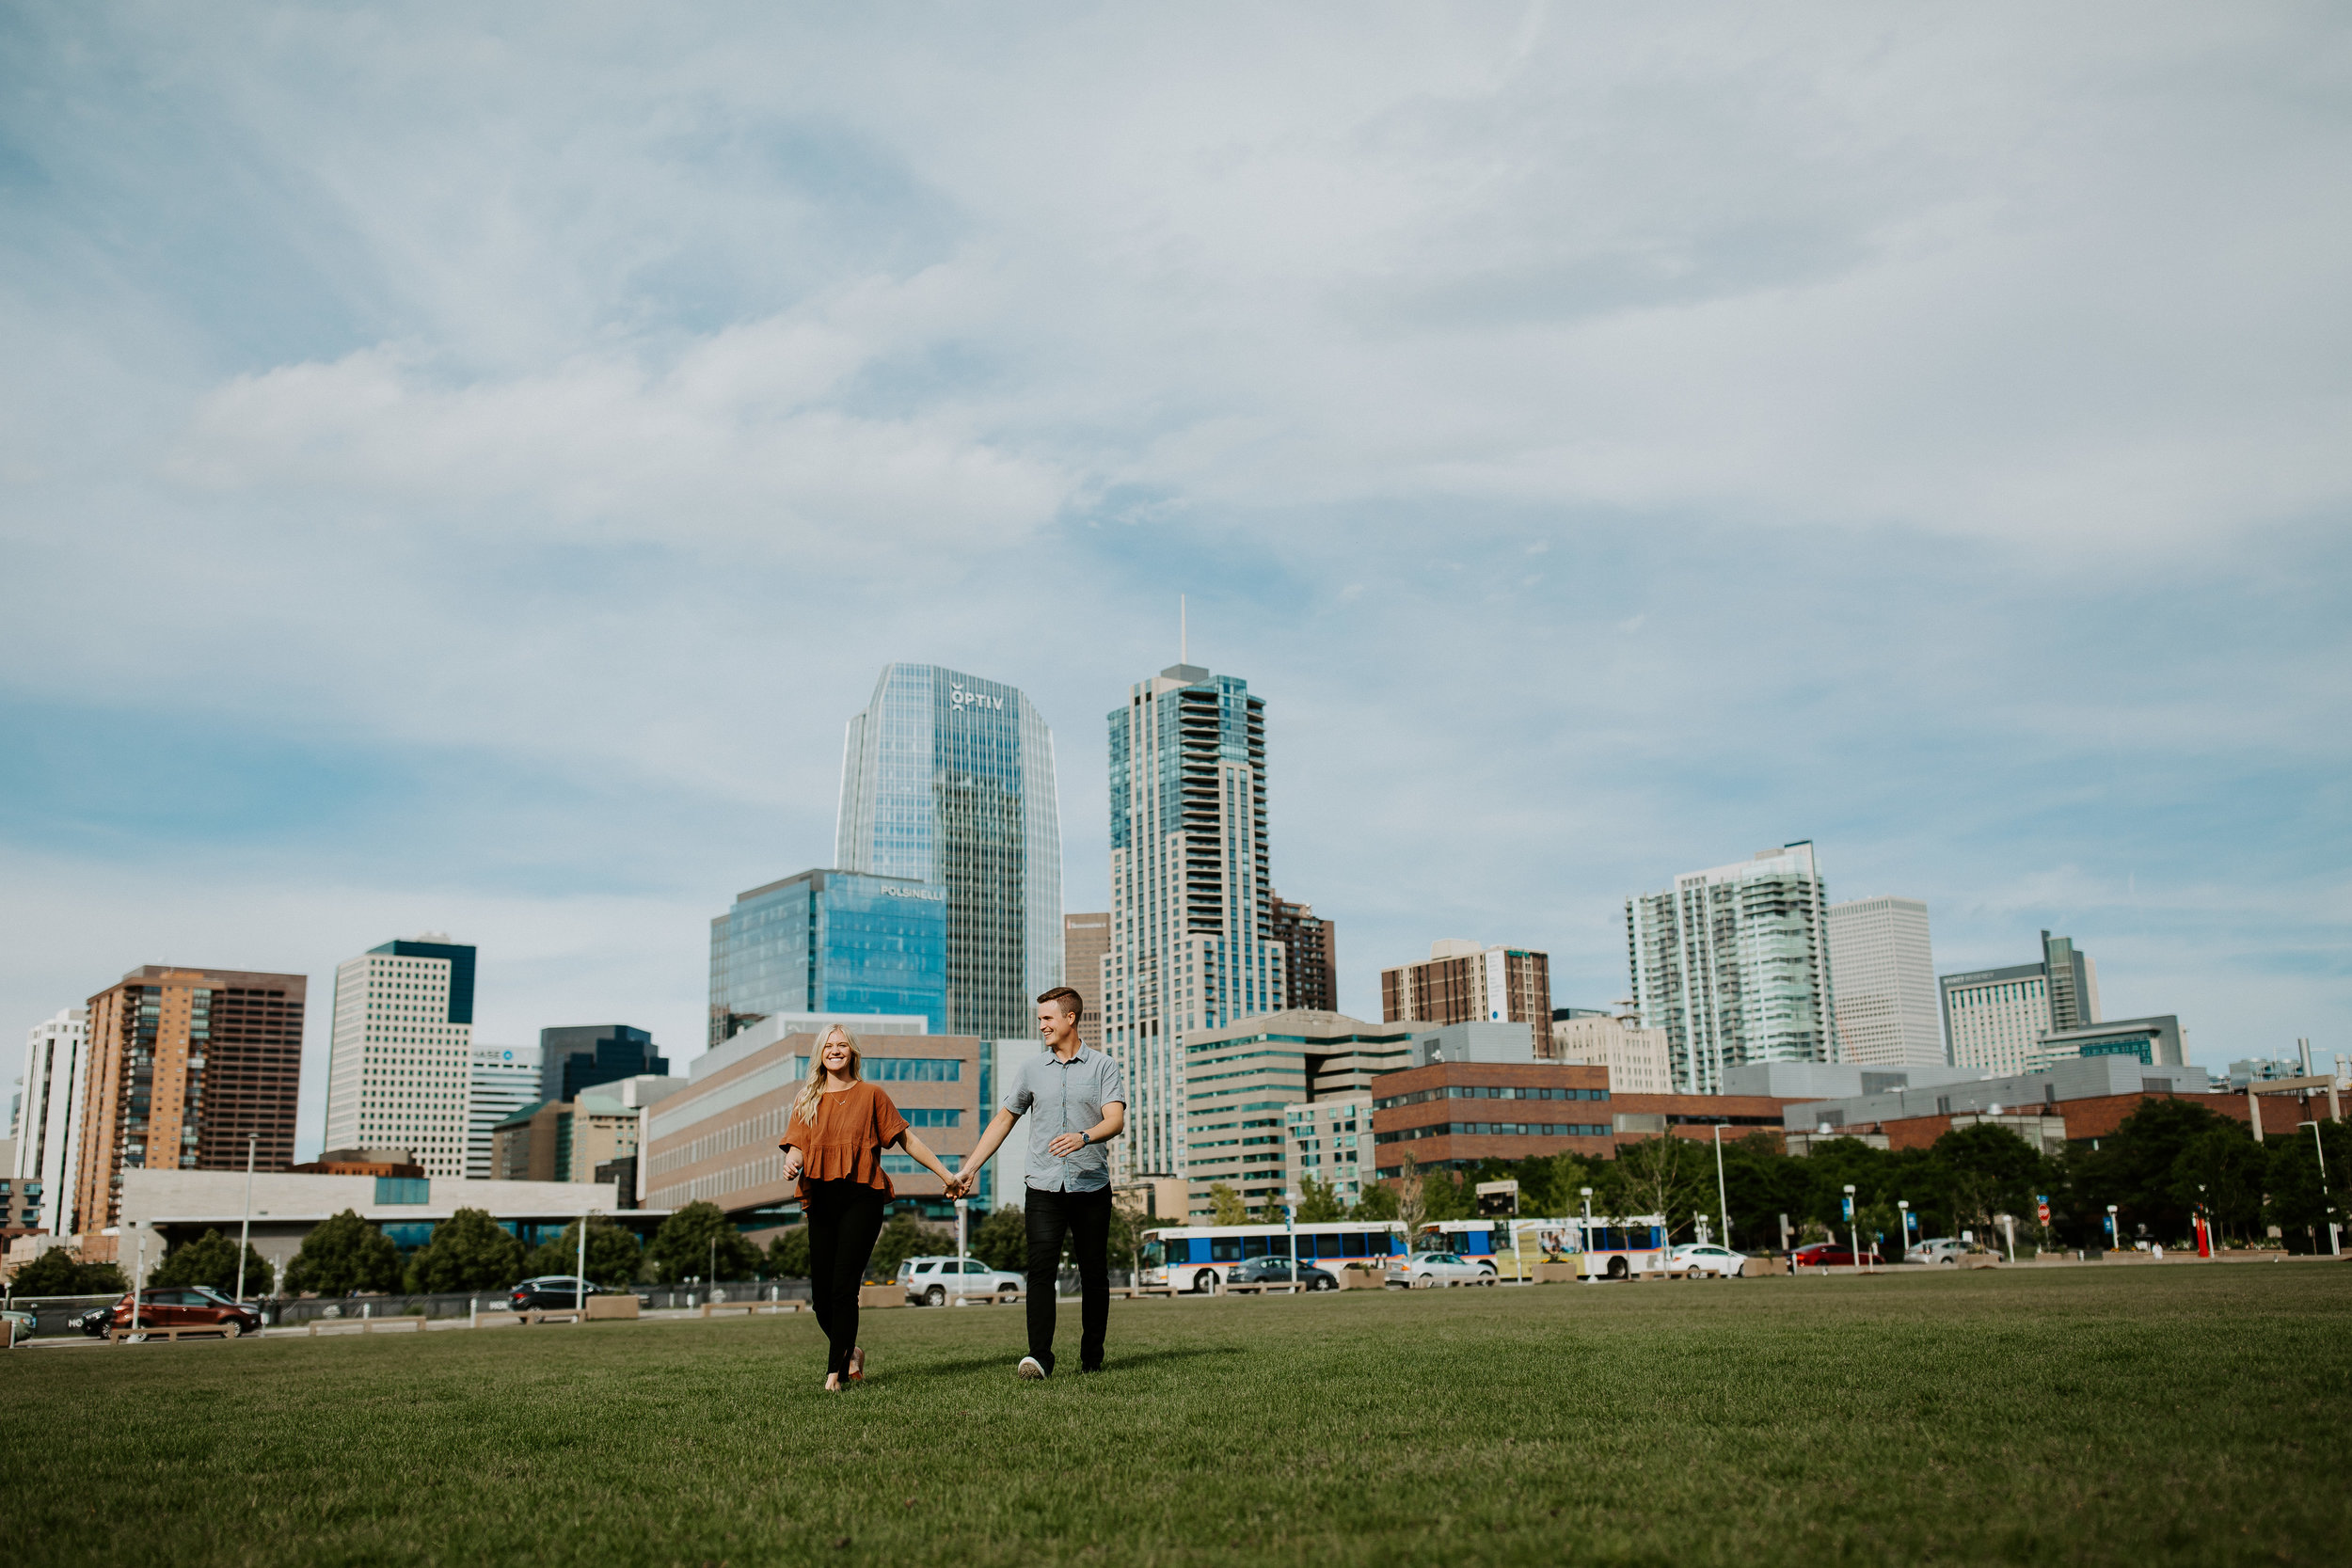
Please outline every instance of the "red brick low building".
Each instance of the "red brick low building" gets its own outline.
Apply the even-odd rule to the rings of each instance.
[[[1565,1152],[1612,1158],[1619,1145],[1664,1134],[1711,1140],[1719,1124],[1726,1136],[1781,1132],[1784,1108],[1796,1101],[1744,1096],[1612,1095],[1607,1068],[1598,1065],[1442,1063],[1383,1074],[1374,1089],[1374,1173],[1382,1180],[1398,1178],[1408,1154],[1420,1168],[1462,1168],[1489,1160],[1513,1161]]]

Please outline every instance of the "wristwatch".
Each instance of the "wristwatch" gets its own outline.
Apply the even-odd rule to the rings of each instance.
[[[1091,1141],[1089,1132],[1082,1130],[1080,1133],[1082,1141],[1081,1149],[1089,1146]]]

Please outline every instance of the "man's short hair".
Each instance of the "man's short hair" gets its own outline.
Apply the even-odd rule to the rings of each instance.
[[[1083,1013],[1083,1000],[1078,990],[1065,986],[1053,989],[1040,995],[1036,1001],[1041,1005],[1056,1002],[1061,1003],[1061,1010],[1075,1017]]]

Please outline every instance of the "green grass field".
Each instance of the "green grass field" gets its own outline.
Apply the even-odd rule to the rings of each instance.
[[[1490,1290],[1115,1305],[1108,1370],[1020,1385],[1018,1309],[896,1310],[867,1315],[874,1382],[841,1397],[821,1394],[821,1340],[806,1318],[17,1352],[0,1363],[5,1558],[17,1564],[657,1564],[1794,1562],[2342,1562],[2352,1555],[2352,1268],[2312,1263]],[[1064,1306],[1064,1357],[1074,1366],[1075,1307]]]

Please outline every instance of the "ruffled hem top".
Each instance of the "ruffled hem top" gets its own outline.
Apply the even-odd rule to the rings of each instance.
[[[800,1190],[805,1199],[809,1181],[849,1180],[880,1190],[887,1196],[895,1196],[895,1189],[882,1164],[882,1151],[904,1133],[909,1125],[887,1094],[870,1083],[860,1079],[846,1089],[822,1094],[811,1117],[793,1117],[778,1147],[799,1148],[804,1157]]]

